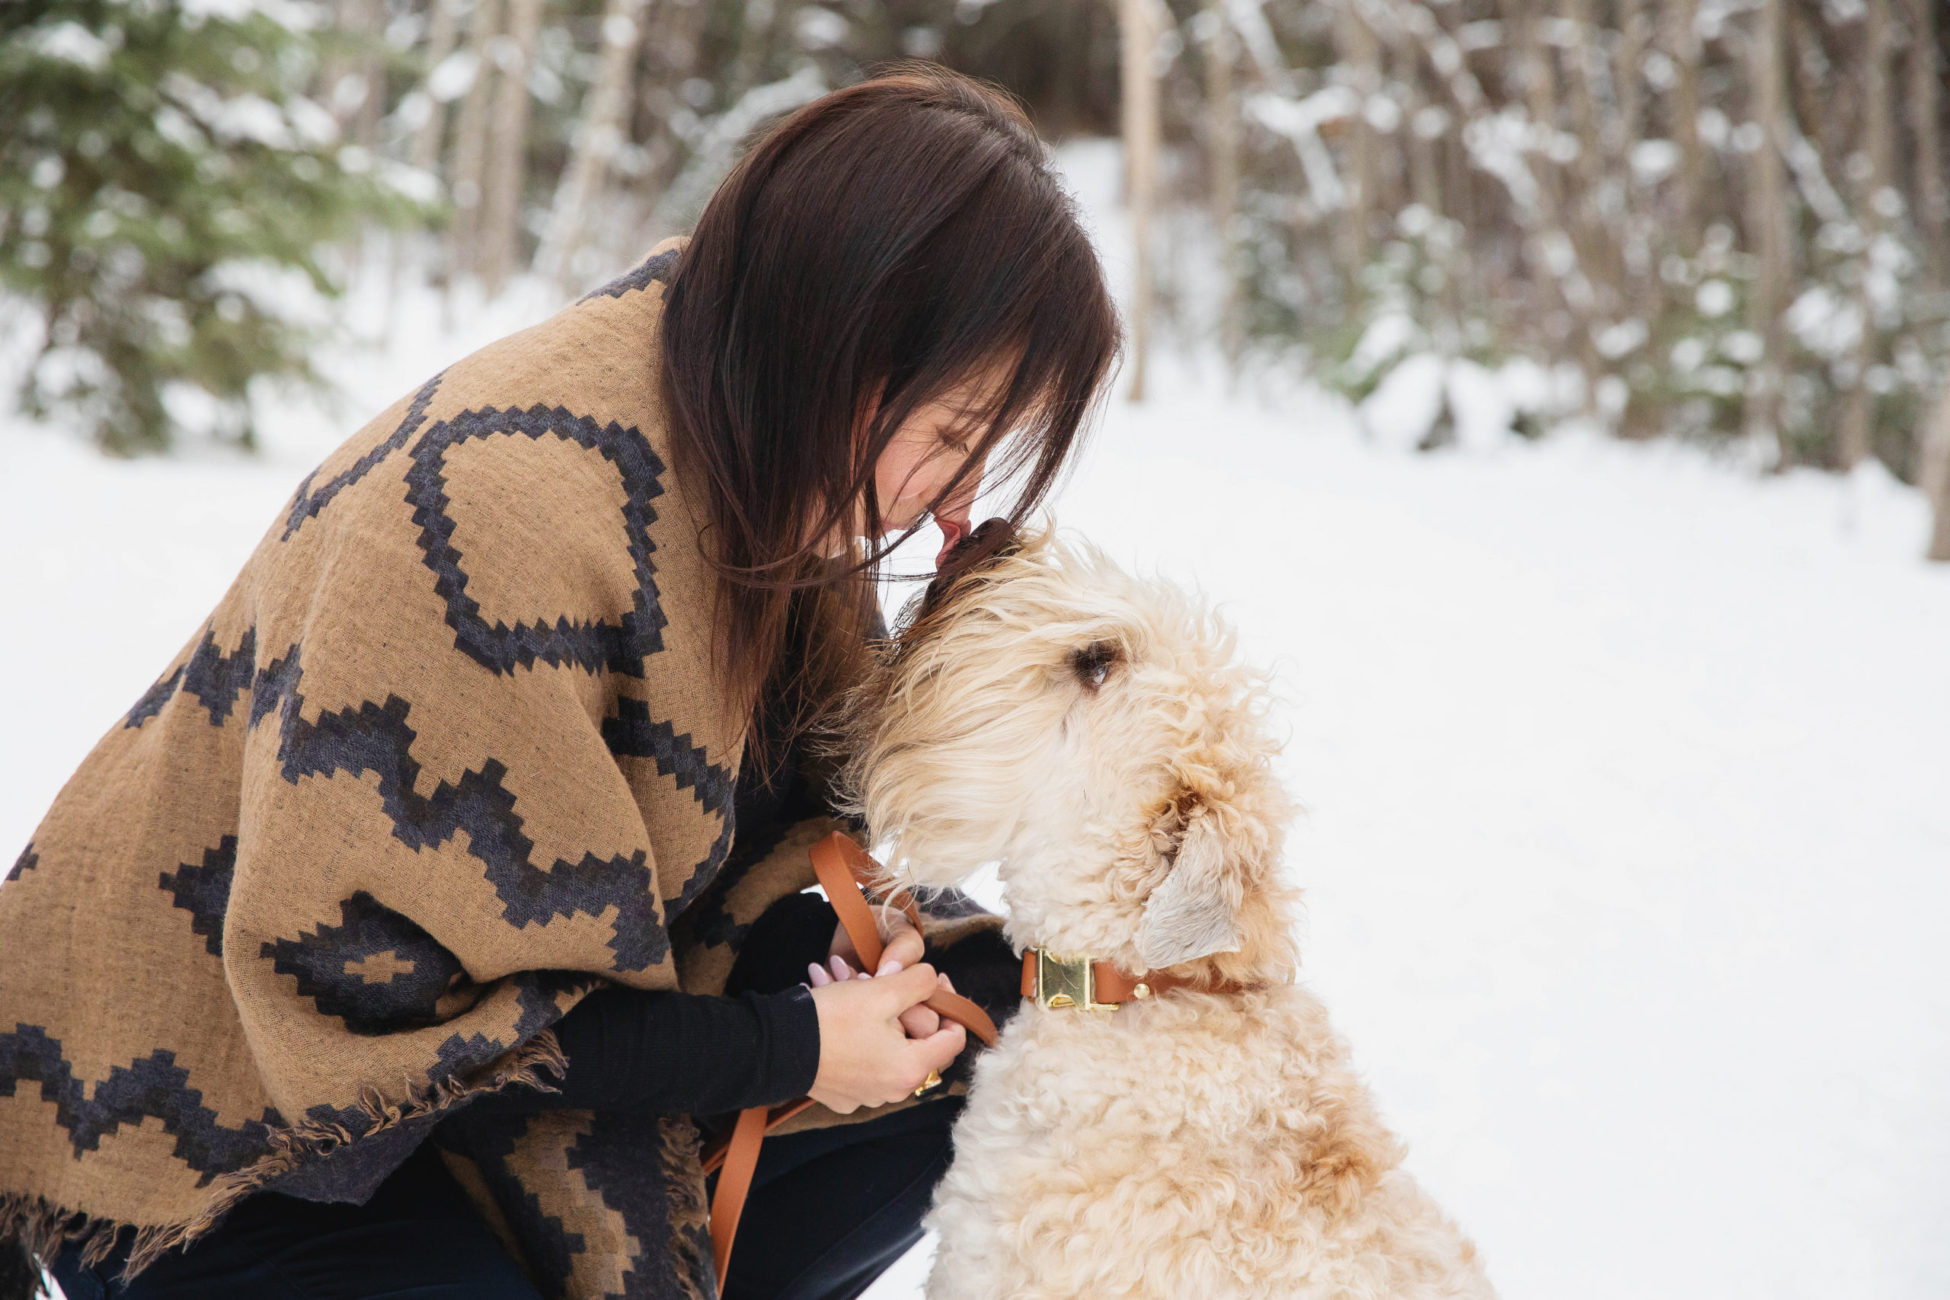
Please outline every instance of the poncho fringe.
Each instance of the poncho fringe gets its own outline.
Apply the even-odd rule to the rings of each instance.
[[[52,1259],[71,1244],[78,1244],[80,1264],[91,1268],[105,1260],[124,1233],[133,1232],[133,1241],[119,1279],[126,1281],[171,1249],[189,1244],[218,1222],[237,1203],[276,1178],[357,1139],[370,1137],[411,1120],[437,1115],[463,1100],[519,1084],[550,1093],[557,1090],[542,1072],[564,1077],[567,1065],[552,1030],[545,1030],[509,1054],[487,1077],[467,1084],[447,1079],[431,1086],[410,1085],[403,1101],[391,1102],[370,1085],[361,1088],[355,1110],[369,1124],[356,1135],[346,1125],[311,1121],[270,1131],[271,1153],[251,1165],[212,1180],[212,1199],[196,1217],[179,1224],[133,1225],[94,1217],[53,1205],[36,1195],[15,1194],[0,1198],[0,1241],[13,1236],[41,1260]]]

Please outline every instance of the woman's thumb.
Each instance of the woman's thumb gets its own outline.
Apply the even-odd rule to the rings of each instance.
[[[937,989],[936,973],[933,966],[925,962],[901,970],[890,976],[877,977],[875,983],[888,992],[901,1011],[924,1001]]]

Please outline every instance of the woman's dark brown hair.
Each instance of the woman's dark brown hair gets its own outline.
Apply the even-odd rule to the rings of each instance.
[[[878,538],[883,523],[874,463],[910,414],[982,374],[1002,379],[971,417],[964,469],[929,507],[956,498],[970,467],[991,456],[986,482],[1015,484],[1012,523],[1031,512],[1052,487],[1112,367],[1120,334],[1097,257],[1022,110],[1002,93],[942,68],[912,65],[822,97],[773,127],[752,147],[707,205],[667,287],[663,329],[663,386],[678,474],[703,498],[706,550],[719,568],[718,630],[734,698],[768,698],[787,730],[797,730],[847,676],[874,607],[874,576],[881,559],[911,531],[872,543],[850,562],[826,559],[821,544],[863,507],[867,538]]]

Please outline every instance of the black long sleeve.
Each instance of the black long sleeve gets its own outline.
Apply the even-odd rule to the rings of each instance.
[[[781,1102],[804,1094],[813,1084],[819,1061],[819,1025],[809,989],[796,985],[774,993],[747,992],[728,997],[610,987],[590,994],[553,1026],[569,1067],[556,1093],[514,1087],[481,1099],[473,1108],[479,1113],[525,1114],[566,1108],[662,1114],[709,1114]]]

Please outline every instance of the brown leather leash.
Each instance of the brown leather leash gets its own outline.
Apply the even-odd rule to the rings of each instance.
[[[703,1171],[721,1170],[710,1213],[710,1230],[720,1291],[724,1288],[733,1242],[765,1135],[813,1104],[810,1096],[772,1107],[753,1107],[742,1111],[729,1135],[713,1141],[703,1155]],[[836,832],[813,847],[811,855],[815,873],[856,950],[863,971],[878,971],[884,950],[873,914],[864,895],[864,884],[880,874],[880,865],[843,833]],[[992,1020],[980,1006],[960,994],[937,988],[924,1004],[945,1018],[957,1021],[986,1044],[993,1046],[998,1035]],[[919,932],[921,919],[911,897],[904,897],[899,904]]]

